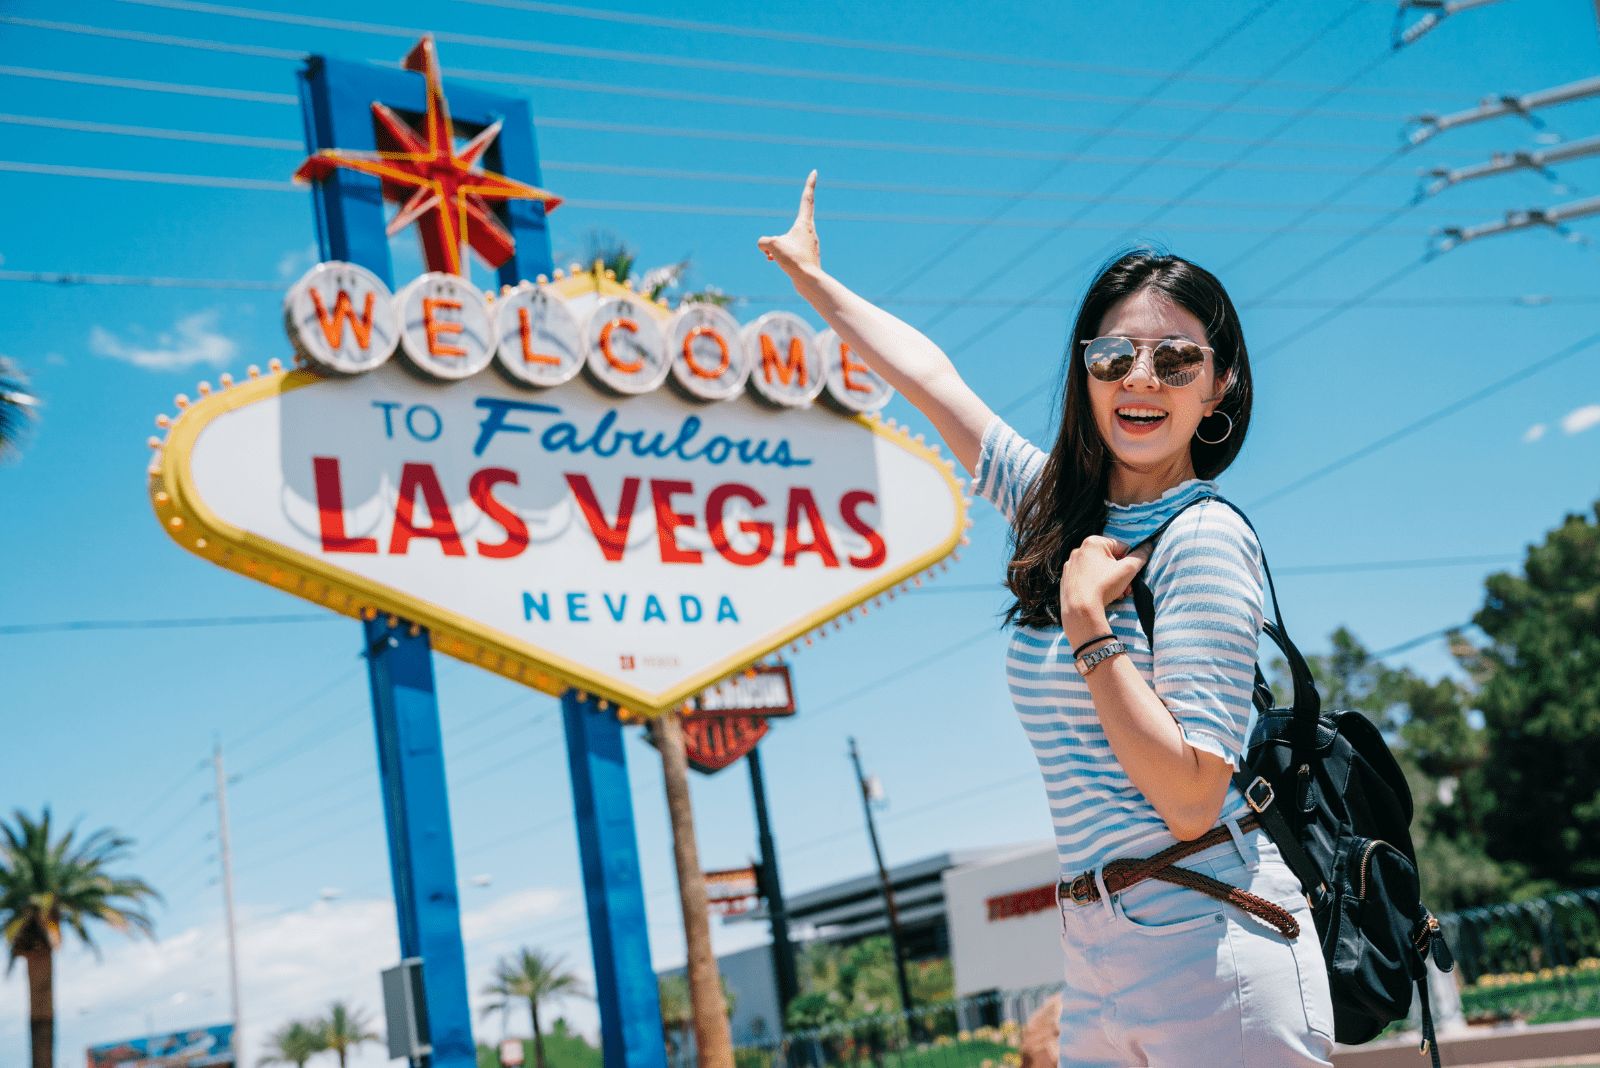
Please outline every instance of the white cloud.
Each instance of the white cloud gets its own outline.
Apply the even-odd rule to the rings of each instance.
[[[77,944],[59,953],[56,961],[57,1065],[81,1066],[86,1046],[147,1034],[226,1022],[230,1017],[226,937],[220,921],[213,921],[156,941],[129,941],[107,931],[98,932],[104,959]],[[239,925],[239,949],[247,1048],[245,1064],[255,1065],[265,1036],[288,1020],[320,1014],[336,998],[369,1011],[377,1031],[382,1032],[382,999],[378,973],[398,961],[399,948],[392,902],[381,899],[325,901],[294,910],[245,911]],[[483,907],[462,913],[463,934],[468,945],[469,987],[475,994],[487,983],[495,960],[527,939],[542,921],[582,905],[575,895],[556,889],[530,888],[505,895]],[[0,1068],[22,1068],[27,1058],[27,984],[23,966],[0,978]],[[351,1068],[384,1068],[388,1063],[385,1046],[371,1043],[352,1058]],[[578,1003],[561,1007],[583,1031],[592,1031],[593,1010]],[[590,984],[587,959],[567,961]],[[474,1020],[483,999],[475,995]]]
[[[181,370],[197,364],[225,365],[233,359],[237,351],[237,343],[216,330],[219,311],[212,309],[193,314],[178,320],[171,331],[157,334],[155,347],[146,347],[134,341],[126,341],[99,325],[92,326],[89,342],[91,351],[100,356],[120,360],[151,370]]]
[[[1545,435],[1547,428],[1546,424],[1538,423],[1529,427],[1522,437],[1522,441],[1528,443],[1535,442],[1539,440]]]
[[[1600,404],[1591,404],[1576,409],[1564,416],[1561,421],[1561,425],[1564,432],[1570,435],[1576,434],[1588,429],[1600,423]]]
[[[277,263],[277,273],[280,278],[288,279],[299,275],[317,263],[321,257],[318,245],[313,242],[301,250],[285,252]]]

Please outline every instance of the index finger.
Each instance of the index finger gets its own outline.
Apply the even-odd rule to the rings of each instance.
[[[818,172],[813,168],[808,177],[801,198],[799,213],[799,219],[809,223],[814,220],[814,210],[815,190]]]

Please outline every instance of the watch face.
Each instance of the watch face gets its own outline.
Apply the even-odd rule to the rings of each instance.
[[[584,351],[582,334],[566,300],[547,285],[524,283],[494,303],[497,342],[496,367],[514,383],[535,388],[548,388],[562,384],[574,377],[584,366]]]
[[[391,292],[374,273],[353,263],[331,261],[315,265],[290,288],[283,301],[284,326],[295,351],[320,370],[337,375],[354,375],[375,369],[390,358],[398,342],[398,330]]]
[[[664,336],[652,312],[633,301],[622,297],[612,297],[601,300],[591,313],[584,330],[587,369],[594,380],[613,392],[634,395],[650,392],[659,386],[668,373],[670,363]]]
[[[750,368],[748,383],[752,392],[767,403],[784,407],[808,407],[824,388],[826,377],[814,332],[804,320],[789,312],[769,312],[742,328],[741,339]]]
[[[822,398],[831,406],[853,413],[868,414],[882,409],[894,395],[894,389],[873,370],[830,328],[817,336],[816,344],[825,368],[826,387]]]
[[[703,400],[727,400],[739,395],[749,375],[749,364],[742,346],[739,323],[724,309],[710,303],[689,303],[680,308],[667,328],[667,342],[674,384],[692,397]]]
[[[494,333],[484,296],[475,286],[455,274],[430,271],[401,289],[395,300],[401,333],[399,350],[408,365],[428,377],[448,381],[463,380],[484,369],[494,357],[495,345]]]

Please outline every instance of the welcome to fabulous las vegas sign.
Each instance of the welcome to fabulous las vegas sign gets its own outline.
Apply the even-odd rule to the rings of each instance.
[[[645,716],[677,706],[713,683],[813,634],[938,565],[962,542],[967,504],[951,462],[876,415],[892,392],[831,330],[818,334],[800,317],[775,311],[742,325],[718,305],[690,301],[673,310],[592,269],[574,268],[486,294],[461,276],[464,242],[492,265],[511,251],[487,204],[495,198],[559,198],[480,168],[495,126],[457,150],[430,40],[405,59],[429,84],[422,131],[372,105],[384,152],[321,152],[300,169],[312,181],[341,166],[379,175],[401,225],[418,224],[429,272],[394,291],[355,263],[322,262],[287,290],[283,321],[298,367],[204,385],[193,403],[183,396],[149,470],[149,489],[164,530],[189,552],[349,616],[390,614],[429,629],[435,649],[550,692],[574,685]]]

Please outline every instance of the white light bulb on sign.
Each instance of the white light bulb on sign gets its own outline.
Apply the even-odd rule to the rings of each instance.
[[[394,303],[400,328],[400,353],[408,365],[428,377],[448,381],[465,379],[484,369],[493,358],[496,346],[493,328],[483,293],[458,275],[430,271],[407,285],[396,295]]]
[[[733,316],[715,304],[696,302],[681,306],[667,329],[667,344],[671,362],[672,383],[693,398],[707,401],[732,399],[742,392],[749,374],[749,364],[740,340],[740,326]]]
[[[289,289],[282,304],[285,329],[296,352],[322,371],[340,375],[355,375],[370,371],[384,363],[397,347],[399,331],[390,290],[373,272],[352,263],[333,261],[316,264]]]
[[[770,404],[783,407],[807,407],[825,387],[825,374],[814,331],[803,319],[791,313],[779,311],[765,314],[743,328],[741,340],[750,367],[749,386],[754,395]]]
[[[893,388],[864,362],[834,330],[828,329],[817,336],[816,344],[824,363],[826,378],[826,390],[822,397],[829,406],[851,413],[870,414],[881,410],[895,394]]]
[[[591,313],[584,330],[584,339],[587,349],[586,368],[593,379],[608,390],[625,395],[637,395],[650,392],[659,387],[668,373],[670,364],[665,339],[653,313],[631,298],[610,297],[599,301]]]
[[[584,363],[584,347],[581,331],[565,299],[547,286],[524,283],[496,302],[494,312],[497,342],[495,367],[515,384],[540,388],[550,388],[567,382],[581,371]]]

